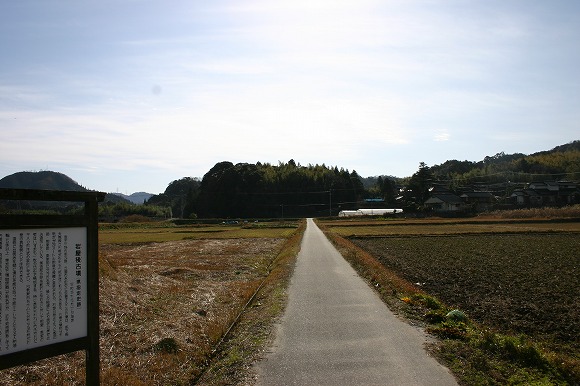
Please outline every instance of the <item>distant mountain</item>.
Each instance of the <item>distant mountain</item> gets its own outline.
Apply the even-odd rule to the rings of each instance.
[[[130,195],[126,195],[121,193],[110,193],[113,195],[121,197],[133,203],[138,205],[142,204],[154,195],[149,193],[143,192],[137,192]]]
[[[85,192],[90,190],[82,186],[72,179],[64,174],[59,172],[49,171],[40,171],[38,172],[18,172],[0,179],[0,188],[27,189],[52,190]],[[130,203],[130,201],[115,195],[107,194],[104,201],[114,203],[125,202]]]
[[[113,193],[107,193],[104,201],[109,203],[116,204],[122,203],[129,204],[134,204],[126,198]]]
[[[61,173],[50,171],[41,171],[39,172],[19,172],[0,179],[0,188],[29,189],[53,190],[76,191],[87,191],[89,190],[80,185],[69,177]]]

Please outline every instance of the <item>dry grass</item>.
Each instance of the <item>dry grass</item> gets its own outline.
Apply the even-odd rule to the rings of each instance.
[[[510,210],[496,211],[482,214],[478,217],[485,218],[515,219],[535,219],[548,218],[552,219],[565,218],[580,218],[580,205],[576,205],[559,208],[549,208],[551,207],[524,209]]]
[[[428,236],[469,234],[531,233],[554,232],[580,232],[580,221],[557,221],[546,219],[503,219],[488,218],[476,220],[468,219],[441,219],[382,221],[348,221],[326,222],[322,223],[330,230],[343,237],[359,237],[378,236],[382,237],[397,236]]]
[[[204,371],[216,345],[269,272],[271,263],[276,259],[286,240],[297,229],[263,229],[257,230],[231,229],[219,232],[220,236],[245,234],[243,238],[207,238],[207,232],[198,232],[191,238],[193,230],[178,229],[177,233],[175,229],[151,229],[126,232],[115,230],[100,235],[100,241],[115,240],[124,244],[101,244],[99,257],[100,269],[101,385],[189,385]],[[78,352],[6,370],[0,373],[0,384],[47,385],[84,385],[84,353]],[[171,241],[152,242],[159,239]],[[136,239],[137,244],[127,243]]]
[[[305,227],[305,222],[302,223],[298,231],[286,241],[280,253],[270,268],[270,273],[263,282],[262,286],[252,304],[242,315],[229,337],[219,348],[214,359],[197,383],[210,386],[217,385],[255,385],[256,375],[253,368],[253,363],[261,357],[273,339],[273,329],[275,321],[282,315],[286,304],[287,296],[286,290],[292,274]]]
[[[211,226],[181,227],[150,227],[145,224],[140,224],[143,226],[131,227],[118,227],[101,229],[99,233],[99,239],[102,244],[128,244],[143,243],[175,241],[193,239],[220,239],[249,238],[288,238],[294,233],[297,227],[247,227],[219,225]]]

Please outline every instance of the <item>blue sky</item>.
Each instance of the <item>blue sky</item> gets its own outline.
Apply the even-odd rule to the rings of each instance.
[[[421,161],[433,166],[449,159],[477,161],[499,152],[528,154],[580,139],[580,2],[573,0],[458,0],[424,1],[402,0],[235,0],[189,1],[162,0],[21,0],[0,2],[0,177],[20,171],[49,170],[63,172],[88,188],[110,192],[162,192],[171,181],[187,176],[202,177],[217,161],[286,163],[290,158],[304,165],[317,163],[346,168],[363,176],[386,174],[403,177],[413,174]]]

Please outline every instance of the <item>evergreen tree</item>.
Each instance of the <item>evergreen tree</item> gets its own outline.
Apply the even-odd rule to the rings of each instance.
[[[417,206],[422,206],[424,202],[428,199],[429,195],[429,189],[431,188],[434,181],[433,175],[429,167],[423,162],[420,162],[418,171],[411,176],[407,189],[414,201]]]

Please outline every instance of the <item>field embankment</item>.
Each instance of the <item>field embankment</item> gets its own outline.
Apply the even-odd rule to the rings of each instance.
[[[344,256],[376,287],[390,306],[404,315],[420,320],[432,333],[446,339],[436,349],[464,384],[575,384],[580,381],[580,283],[578,272],[580,261],[580,221],[571,219],[508,219],[489,218],[477,220],[449,220],[329,221],[321,224],[340,247]],[[453,309],[459,309],[466,320],[451,320],[445,315]]]

